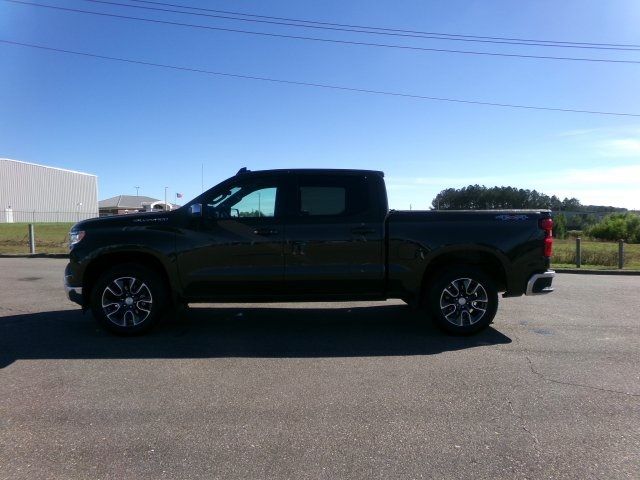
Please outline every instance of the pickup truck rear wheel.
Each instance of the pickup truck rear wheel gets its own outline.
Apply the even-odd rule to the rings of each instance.
[[[134,334],[141,333],[149,329],[158,321],[165,306],[166,290],[164,284],[157,273],[141,265],[133,264],[122,264],[114,267],[102,274],[92,289],[91,302],[92,313],[98,322],[109,331],[120,334]]]
[[[494,282],[480,269],[469,267],[458,267],[442,271],[432,284],[428,300],[433,319],[438,327],[450,333],[459,334],[471,334],[486,328],[494,319],[498,304],[498,293]]]

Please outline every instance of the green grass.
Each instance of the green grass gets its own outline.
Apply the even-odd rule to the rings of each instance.
[[[618,269],[618,244],[614,242],[602,242],[586,240],[581,240],[581,248],[582,266],[585,268]],[[559,268],[575,268],[575,239],[559,240],[555,238],[552,261],[552,266]],[[624,269],[640,269],[640,244],[624,244],[625,258]]]
[[[36,253],[68,253],[68,233],[73,223],[35,223],[34,227],[36,242]],[[0,253],[5,254],[20,254],[29,253],[28,223],[13,223],[9,224],[3,223],[0,226]]]

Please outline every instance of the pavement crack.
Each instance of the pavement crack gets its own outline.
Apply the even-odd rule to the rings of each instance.
[[[572,382],[563,381],[547,377],[546,375],[536,370],[531,359],[527,356],[525,356],[528,362],[530,370],[533,374],[548,382],[565,385],[591,389],[605,392],[625,395],[635,397],[640,397],[640,394],[635,394],[633,393],[616,390],[599,387],[588,385]]]
[[[511,411],[511,415],[520,420],[521,424],[521,428],[529,435],[533,438],[534,442],[534,449],[539,452],[538,446],[540,442],[537,437],[533,432],[528,429],[525,421],[522,416],[517,414],[514,409],[511,400],[507,399],[507,403]]]

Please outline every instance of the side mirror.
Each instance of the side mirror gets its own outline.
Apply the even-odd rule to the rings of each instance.
[[[202,216],[202,204],[196,203],[197,204],[192,204],[189,208],[189,213],[191,216],[198,217]]]

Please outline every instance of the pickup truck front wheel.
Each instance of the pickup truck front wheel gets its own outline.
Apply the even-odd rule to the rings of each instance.
[[[487,327],[494,319],[498,304],[498,293],[494,282],[485,273],[478,269],[469,267],[457,267],[449,270],[445,270],[440,273],[432,284],[428,300],[433,319],[438,326],[448,332],[456,334],[470,334],[475,333]]]
[[[92,290],[91,301],[91,307],[93,315],[100,324],[110,331],[120,334],[135,334],[144,332],[153,326],[159,319],[164,308],[165,290],[163,283],[155,272],[143,266],[135,264],[122,264],[112,268],[101,275]]]

